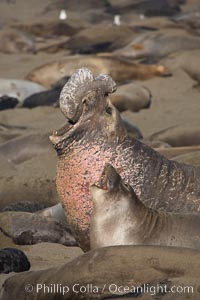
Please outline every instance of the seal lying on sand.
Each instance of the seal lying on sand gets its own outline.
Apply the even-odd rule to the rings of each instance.
[[[13,97],[14,98],[18,99],[21,104],[23,103],[26,98],[36,93],[42,92],[43,91],[47,91],[45,90],[47,89],[40,85],[29,81],[16,79],[4,78],[0,78],[0,97],[5,96]]]
[[[18,272],[22,272],[27,271],[30,269],[30,263],[27,257],[21,250],[13,248],[3,248],[5,249],[0,249],[0,273]]]
[[[113,94],[110,95],[110,99],[113,105],[121,112],[127,110],[134,111],[132,112],[137,112],[141,109],[149,108],[151,104],[152,96],[152,95],[149,89],[137,83],[132,82],[128,84],[120,86],[117,92]]]
[[[2,96],[0,96],[0,112],[1,110],[10,109],[16,107],[16,106],[19,102],[17,98],[11,97],[4,95]]]
[[[191,152],[184,154],[173,157],[173,160],[180,161],[178,162],[183,162],[189,164],[197,166],[200,166],[200,151],[195,151],[197,152]]]
[[[20,53],[36,53],[36,50],[34,41],[33,37],[22,32],[18,30],[12,29],[7,29],[0,32],[0,37],[1,41],[0,46],[0,52],[9,54]]]
[[[57,300],[61,299],[78,300],[83,299],[87,300],[112,299],[116,296],[117,299],[133,299],[182,300],[199,300],[200,253],[200,251],[192,249],[172,247],[140,246],[115,246],[96,249],[80,256],[68,263],[54,268],[36,271],[32,271],[15,275],[6,280],[3,287],[1,300],[5,300],[16,299],[16,294],[18,299],[27,299],[27,292],[24,287],[30,285],[34,287],[33,291],[28,294],[28,299],[33,300]],[[186,288],[184,293],[175,293],[176,289],[181,286]],[[174,293],[170,293],[171,287],[174,287]],[[52,292],[47,293],[47,288],[51,289]]]
[[[199,88],[200,84],[200,49],[195,49],[197,50],[188,51],[184,51],[176,53],[174,53],[172,57],[172,54],[168,59],[164,59],[163,62],[166,66],[168,66],[173,73],[177,71],[175,70],[181,69],[193,80],[195,81],[194,86],[195,87]]]
[[[178,12],[180,11],[180,4],[184,4],[185,0],[159,0],[161,1],[153,0],[142,0],[136,1],[128,0],[124,1],[108,0],[108,1],[111,6],[109,9],[111,11],[117,12],[121,14],[124,14],[129,12],[133,12],[145,15],[146,16],[168,16],[173,15]]]
[[[60,93],[63,87],[69,78],[64,76],[63,78],[62,78],[51,87],[51,89],[47,90],[46,90],[32,94],[25,99],[23,103],[23,107],[34,108],[32,107],[51,105],[57,108],[58,104]]]
[[[66,50],[70,49],[73,53],[86,54],[92,53],[105,52],[103,51],[109,52],[118,48],[120,48],[127,44],[132,38],[136,34],[134,30],[130,26],[124,25],[118,26],[114,26],[109,22],[102,22],[86,28],[80,31],[76,34],[71,37],[66,43]]]
[[[173,17],[172,20],[176,23],[183,27],[191,33],[193,34],[200,35],[200,10],[193,10],[195,11],[190,11],[185,13],[181,13]]]
[[[6,235],[12,238],[15,243],[21,245],[29,245],[44,242],[60,243],[66,246],[75,246],[76,242],[74,238],[71,234],[70,230],[68,226],[64,224],[59,222],[53,218],[49,217],[46,217],[40,213],[40,214],[24,212],[10,212],[0,212],[0,231]]]
[[[155,33],[146,33],[137,37],[130,43],[126,46],[113,52],[114,55],[130,58],[147,58],[152,59],[153,62],[158,61],[162,57],[168,56],[170,54],[182,50],[188,50],[199,49],[200,45],[200,41],[198,37],[193,36],[186,34],[181,30],[172,31],[168,30],[164,31],[159,31]]]
[[[91,249],[108,246],[121,245],[152,245],[171,246],[193,248],[200,249],[200,215],[186,214],[176,214],[156,211],[148,208],[141,202],[130,185],[125,183],[115,169],[109,164],[107,164],[97,185],[92,185],[90,189],[92,194],[94,207],[91,219],[90,233]]]
[[[188,122],[181,124],[174,125],[154,133],[146,138],[150,141],[154,141],[157,140],[162,141],[168,143],[172,146],[174,147],[187,146],[196,146],[200,145],[200,132],[199,119],[198,121]]]
[[[137,140],[129,137],[118,112],[106,96],[111,93],[116,89],[116,84],[109,75],[100,75],[96,77],[86,68],[82,68],[75,72],[71,78],[64,87],[61,93],[60,100],[60,107],[67,120],[66,124],[60,129],[54,132],[50,138],[56,149],[58,156],[57,179],[57,190],[64,207],[67,213],[67,217],[72,228],[80,244],[85,250],[89,248],[89,230],[90,218],[92,211],[92,205],[91,196],[89,190],[90,185],[99,179],[105,163],[110,163],[118,170],[120,174],[134,189],[136,193],[145,204],[152,208],[173,211],[200,211],[200,201],[199,197],[200,189],[200,168],[196,168],[192,166],[181,164],[167,159],[146,145]]]
[[[73,74],[75,70],[84,66],[91,69],[94,74],[105,73],[110,75],[118,82],[122,82],[133,79],[142,80],[148,79],[155,76],[169,76],[170,74],[169,70],[162,65],[150,65],[136,64],[130,61],[116,58],[112,57],[101,57],[93,55],[89,55],[85,56],[84,55],[80,56],[70,56],[64,60],[46,64],[39,67],[31,71],[26,77],[27,80],[30,80],[40,84],[48,88],[64,76],[68,76],[69,77]]]

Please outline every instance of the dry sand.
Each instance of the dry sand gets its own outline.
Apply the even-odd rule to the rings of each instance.
[[[150,108],[136,113],[125,112],[140,129],[145,137],[156,132],[174,125],[184,124],[188,122],[195,122],[200,125],[200,89],[193,86],[198,83],[182,69],[174,65],[173,59],[167,58],[162,61],[172,72],[173,76],[165,78],[155,78],[139,83],[146,86],[152,92],[152,104]],[[10,160],[6,160],[4,156],[0,155],[0,187],[1,191],[0,198],[0,209],[11,203],[23,201],[41,201],[47,205],[51,205],[59,201],[55,186],[56,166],[56,155],[49,141],[46,152],[42,155],[34,155],[31,159],[25,160],[16,165]],[[99,11],[83,9],[84,4],[78,6],[78,1],[74,1],[76,9],[72,9],[73,5],[73,1],[69,1],[67,8],[64,4],[64,1],[36,0],[32,1],[22,0],[14,1],[9,3],[5,0],[0,0],[0,27],[18,24],[35,22],[35,20],[46,22],[58,20],[59,10],[66,7],[69,17],[69,23],[75,28],[83,28],[88,26],[91,19],[95,19],[95,15],[99,17],[103,14],[100,1],[95,0],[95,4],[99,6]],[[23,108],[13,109],[0,112],[0,123],[17,126],[24,126],[28,128],[28,132],[32,134],[46,133],[47,137],[54,129],[60,128],[65,119],[59,110],[51,107],[38,107],[31,110]],[[31,269],[35,270],[58,266],[71,260],[82,253],[81,248],[71,248],[56,244],[44,243],[32,246],[19,246],[14,244],[11,239],[0,233],[0,247],[15,247],[24,251],[30,260],[32,265]],[[54,54],[42,52],[35,54],[4,54],[0,53],[0,77],[5,78],[12,78],[23,79],[33,69],[45,63],[61,60],[70,53],[66,50],[62,50]],[[171,26],[171,22],[166,18],[152,18],[152,27],[158,24],[162,27]],[[199,4],[199,0],[188,1],[188,4],[182,8],[187,10]],[[128,13],[124,19],[125,20],[135,26],[135,18],[133,21]],[[13,274],[0,275],[0,284],[9,276]],[[192,163],[194,158],[186,156],[186,161]],[[200,50],[196,50],[196,57],[200,57]],[[150,20],[145,20],[145,24],[151,24]],[[184,161],[183,156],[176,158]],[[196,156],[199,162],[199,152]],[[188,52],[192,58],[192,51]]]

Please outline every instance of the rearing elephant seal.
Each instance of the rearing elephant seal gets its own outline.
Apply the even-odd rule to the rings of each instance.
[[[81,247],[85,250],[89,250],[89,231],[90,219],[92,211],[92,202],[89,188],[94,182],[98,180],[106,163],[110,163],[118,170],[120,174],[133,188],[142,201],[150,207],[157,209],[170,210],[175,212],[200,211],[200,168],[196,168],[192,166],[179,163],[167,159],[143,143],[133,138],[129,137],[119,113],[109,100],[108,95],[116,90],[116,84],[109,75],[100,75],[96,77],[86,68],[81,68],[74,73],[61,92],[60,97],[60,107],[67,120],[65,125],[60,129],[54,132],[50,138],[58,154],[58,162],[56,183],[59,196],[66,212],[69,223]]]
[[[171,246],[193,248],[200,249],[200,215],[190,214],[176,214],[153,210],[145,206],[139,199],[130,185],[125,183],[117,172],[110,164],[106,164],[100,180],[97,185],[92,185],[90,189],[91,191],[94,205],[91,219],[90,236],[91,249],[109,246],[122,245],[148,245]]]

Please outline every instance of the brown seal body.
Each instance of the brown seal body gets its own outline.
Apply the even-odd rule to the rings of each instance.
[[[158,31],[149,33],[145,33],[138,36],[133,39],[133,41],[126,46],[113,52],[114,55],[120,56],[128,58],[148,58],[146,57],[157,59],[168,56],[169,54],[177,52],[181,50],[188,50],[199,49],[200,45],[200,41],[198,37],[183,33],[185,32],[181,30],[162,30],[162,32]]]
[[[127,110],[134,111],[132,112],[137,112],[142,109],[149,108],[151,104],[151,101],[152,97],[151,93],[146,87],[142,86],[137,83],[128,83],[130,84],[126,84],[119,87],[117,92],[111,95],[110,94],[110,99],[113,105],[121,112]]]
[[[76,242],[74,238],[71,234],[70,230],[68,226],[62,223],[51,217],[46,216],[42,214],[14,211],[0,212],[0,231],[4,233],[7,236],[11,237],[16,244],[21,245],[30,245],[43,242],[47,242],[58,243],[62,244],[66,246],[75,246]]]
[[[33,37],[22,32],[18,30],[12,29],[8,29],[4,31],[1,31],[0,33],[0,37],[1,41],[0,46],[0,52],[8,54],[21,53],[36,53],[36,49]]]
[[[27,292],[24,287],[31,286],[36,287],[39,283],[43,288],[38,291],[34,288],[32,292],[28,293],[28,300],[78,300],[83,299],[87,300],[112,299],[131,299],[184,300],[199,300],[200,251],[191,249],[172,247],[138,246],[117,246],[113,247],[106,247],[94,250],[79,256],[68,263],[54,268],[34,271],[18,274],[7,279],[4,284],[2,290],[2,300],[16,299],[16,294],[18,299],[27,299]],[[48,293],[46,287],[50,287],[53,292]],[[184,292],[180,293],[180,287],[185,287]],[[138,289],[134,294],[134,287]],[[115,290],[115,285],[120,288]],[[169,290],[173,287],[173,293]],[[178,292],[175,291],[179,287]]]
[[[100,75],[95,78],[88,69],[83,68],[74,73],[74,74],[62,90],[60,98],[60,107],[67,120],[66,124],[60,129],[53,133],[51,138],[58,155],[57,177],[56,181],[58,193],[66,213],[70,224],[82,248],[89,249],[89,230],[90,218],[92,211],[92,202],[89,187],[98,180],[106,163],[110,163],[118,170],[120,174],[134,189],[136,193],[144,203],[153,208],[177,212],[198,212],[200,209],[200,198],[198,201],[200,190],[200,168],[197,168],[171,161],[162,156],[151,148],[137,140],[129,137],[118,112],[107,97],[108,94],[115,90],[115,85],[110,76],[104,75]]]
[[[170,145],[174,147],[191,146],[196,146],[200,145],[200,131],[199,120],[197,121],[190,122],[183,124],[181,124],[169,127],[153,134],[147,138],[149,141],[153,141],[157,140],[169,143]]]
[[[200,166],[200,151],[195,151],[197,152],[191,152],[184,154],[173,157],[173,161],[174,160],[181,162],[186,163],[191,165]]]
[[[105,167],[100,180],[98,184],[91,186],[91,191],[94,205],[91,219],[90,234],[91,249],[108,246],[123,245],[150,245],[171,246],[193,248],[200,249],[200,215],[190,214],[176,214],[158,211],[147,208],[139,199],[130,185],[125,183],[115,169],[109,163]]]
[[[80,56],[70,56],[64,60],[46,64],[39,67],[31,71],[26,77],[26,79],[39,83],[48,88],[50,87],[64,76],[70,77],[75,71],[77,69],[84,67],[90,68],[93,74],[105,73],[111,76],[118,82],[123,82],[127,80],[133,79],[138,80],[145,80],[151,78],[155,76],[167,76],[171,74],[168,69],[162,65],[150,65],[136,64],[130,61],[117,58],[113,57],[101,57],[93,55],[82,55]]]

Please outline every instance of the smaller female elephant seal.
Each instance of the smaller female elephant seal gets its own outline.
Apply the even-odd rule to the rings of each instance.
[[[92,185],[90,189],[92,195],[94,207],[91,220],[90,237],[91,249],[107,246],[122,245],[149,245],[172,246],[192,248],[200,249],[200,215],[190,214],[179,214],[164,212],[153,210],[147,207],[139,200],[131,186],[125,183],[117,172],[110,164],[106,164],[100,179],[96,185]]]

